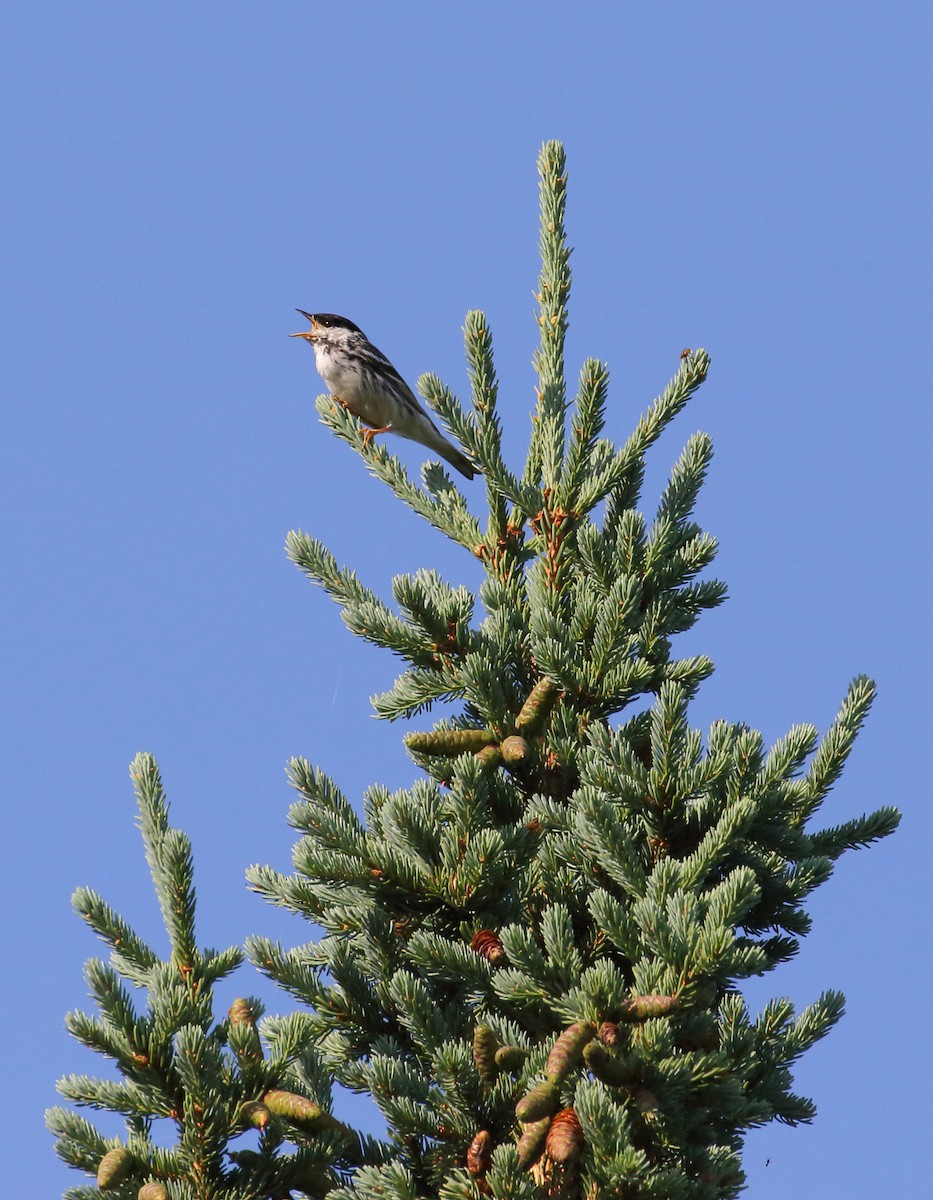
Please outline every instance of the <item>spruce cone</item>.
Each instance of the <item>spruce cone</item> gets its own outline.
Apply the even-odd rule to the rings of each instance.
[[[516,719],[516,729],[524,733],[534,734],[541,730],[553,705],[559,694],[559,686],[549,678],[545,677],[538,680],[527,697]]]
[[[125,1180],[132,1172],[135,1165],[135,1159],[132,1153],[125,1147],[119,1147],[107,1151],[101,1159],[97,1171],[97,1186],[102,1190],[116,1187]]]
[[[264,1094],[262,1107],[300,1127],[309,1131],[332,1130],[339,1134],[354,1153],[358,1147],[358,1138],[353,1130],[309,1099],[301,1095],[278,1089],[273,1089]]]
[[[537,1085],[519,1099],[514,1113],[519,1121],[535,1123],[546,1117],[549,1118],[557,1109],[560,1099],[560,1092],[556,1083],[549,1080]]]
[[[595,1037],[596,1029],[591,1023],[577,1022],[570,1026],[559,1036],[551,1050],[546,1065],[548,1079],[557,1082],[562,1081],[579,1058],[585,1045]]]
[[[448,729],[423,732],[411,732],[404,737],[404,744],[413,752],[430,755],[452,757],[465,753],[481,750],[495,741],[495,736],[490,730],[476,729]]]
[[[228,1011],[230,1047],[244,1063],[260,1064],[263,1060],[263,1049],[256,1022],[258,1014],[246,999],[238,998],[233,1003]]]
[[[324,1114],[323,1110],[311,1100],[301,1095],[278,1089],[272,1089],[263,1096],[263,1103],[271,1112],[296,1124],[308,1127],[315,1127],[319,1125]]]
[[[161,1183],[155,1181],[151,1181],[143,1185],[139,1190],[137,1194],[137,1200],[168,1200],[168,1192],[166,1187]]]
[[[500,749],[497,745],[486,745],[480,750],[474,756],[483,768],[493,769],[499,766],[502,761],[502,755]]]
[[[265,1104],[259,1101],[249,1101],[241,1105],[238,1114],[238,1121],[243,1127],[252,1126],[261,1130],[265,1128],[272,1116],[270,1108]]]
[[[612,1087],[628,1087],[634,1082],[637,1076],[631,1064],[621,1057],[614,1054],[599,1041],[593,1040],[585,1048],[583,1052],[584,1062],[593,1076]]]
[[[530,1052],[522,1047],[513,1045],[501,1046],[496,1052],[495,1057],[496,1065],[502,1070],[512,1073],[517,1073],[523,1067],[529,1056]]]
[[[472,949],[478,954],[484,957],[495,966],[506,960],[506,954],[501,941],[494,931],[486,929],[480,929],[473,937],[470,944]]]
[[[514,735],[504,739],[499,747],[504,763],[508,766],[516,766],[527,760],[530,755],[530,748],[528,743],[522,736]]]
[[[626,1002],[619,1014],[618,1020],[637,1021],[643,1021],[651,1018],[668,1016],[679,1006],[679,998],[674,995],[665,995],[651,994],[633,997]]]
[[[528,1168],[539,1158],[543,1148],[543,1144],[551,1122],[551,1118],[547,1116],[539,1120],[525,1125],[516,1147],[518,1154],[519,1166],[524,1169]]]
[[[468,1171],[474,1175],[485,1175],[492,1161],[492,1136],[488,1131],[482,1130],[476,1134],[467,1151],[466,1162]]]
[[[608,1021],[604,1021],[599,1026],[597,1035],[601,1043],[608,1047],[614,1047],[619,1043],[620,1037],[618,1027],[615,1023]]]
[[[486,1087],[493,1087],[498,1077],[498,1070],[495,1059],[499,1045],[497,1036],[489,1026],[479,1025],[474,1029],[473,1044],[473,1058],[480,1078]]]
[[[236,1025],[243,1024],[255,1027],[256,1023],[256,1018],[252,1007],[246,999],[242,998],[236,998],[228,1011],[228,1017],[232,1025]]]
[[[574,1107],[568,1107],[557,1113],[552,1119],[546,1141],[546,1151],[554,1161],[565,1164],[575,1161],[579,1156],[585,1144],[585,1137]]]

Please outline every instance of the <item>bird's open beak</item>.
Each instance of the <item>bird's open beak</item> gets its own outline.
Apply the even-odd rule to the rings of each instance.
[[[308,319],[311,323],[311,329],[306,331],[290,334],[289,337],[299,337],[314,342],[317,324],[312,315],[300,309],[296,309],[300,314]]]

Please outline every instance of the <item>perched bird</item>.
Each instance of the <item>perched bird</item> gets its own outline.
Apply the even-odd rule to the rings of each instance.
[[[316,368],[335,399],[368,426],[363,438],[368,442],[377,434],[391,431],[432,449],[470,480],[479,469],[443,435],[390,361],[375,347],[355,324],[342,316],[325,313],[311,314],[298,309],[311,323],[310,330],[290,335],[306,339],[314,349]]]

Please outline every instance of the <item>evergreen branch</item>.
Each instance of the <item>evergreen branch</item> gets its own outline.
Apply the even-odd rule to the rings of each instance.
[[[529,516],[541,506],[541,494],[539,489],[519,481],[505,465],[501,452],[501,428],[493,410],[469,415],[458,399],[435,374],[421,375],[417,384],[418,390],[482,469],[489,499],[492,536],[488,533],[484,543],[490,548],[507,535],[509,527],[504,501],[509,500],[523,516]],[[491,389],[496,383],[490,362],[481,366],[483,401],[488,407]],[[471,346],[470,335],[467,331],[468,362]],[[490,356],[492,345],[487,340]],[[477,403],[474,389],[474,408]],[[491,372],[492,386],[488,381]]]
[[[157,1046],[161,1054],[181,1026],[189,1023],[210,1022],[211,993],[207,986],[202,986],[200,963],[196,962],[189,968],[181,969],[174,956],[167,961],[160,961],[152,971],[149,986],[149,1019],[153,1028],[149,1040],[151,1045]]]
[[[709,657],[705,655],[698,655],[674,661],[663,666],[663,678],[667,681],[675,682],[681,685],[692,698],[700,682],[707,678],[713,673],[714,665]]]
[[[577,814],[576,825],[582,850],[616,883],[633,898],[643,896],[647,882],[644,867],[624,825],[620,825],[618,812],[615,806],[603,800],[594,789],[583,787],[578,790],[575,796]]]
[[[462,983],[481,996],[489,987],[492,969],[489,963],[464,944],[435,934],[419,931],[414,934],[406,946],[406,952],[412,963],[422,969],[427,977],[455,983]]]
[[[474,452],[483,469],[486,481],[489,521],[486,537],[487,550],[491,551],[508,537],[510,524],[505,503],[507,499],[526,517],[538,511],[542,502],[538,488],[523,488],[515,476],[507,467],[502,456],[502,427],[497,413],[498,383],[495,372],[491,334],[484,313],[475,310],[467,313],[463,330],[475,421],[476,437]]]
[[[388,485],[402,501],[452,540],[473,551],[482,539],[478,524],[467,509],[465,500],[461,494],[456,502],[441,503],[436,497],[412,484],[405,469],[397,457],[389,453],[382,444],[364,438],[365,428],[358,419],[329,395],[320,395],[315,402],[322,422],[361,455],[371,473]]]
[[[401,1164],[392,1163],[379,1166],[363,1166],[355,1173],[352,1187],[338,1188],[328,1194],[332,1200],[419,1200],[418,1191],[414,1180],[409,1170]]]
[[[799,902],[830,877],[833,871],[833,863],[829,857],[818,855],[811,855],[799,860],[787,874],[785,881],[786,892],[795,902]]]
[[[735,845],[740,842],[758,814],[758,805],[750,798],[739,798],[727,806],[716,824],[704,835],[695,852],[683,861],[682,870],[683,886],[690,888],[700,888],[734,850]],[[737,917],[728,923],[734,923]]]
[[[692,512],[700,489],[705,479],[713,453],[712,442],[708,434],[699,432],[692,435],[674,467],[669,481],[660,499],[656,521],[669,521],[676,527],[682,527]]]
[[[439,653],[453,654],[467,647],[469,642],[469,624],[474,608],[474,596],[464,587],[452,588],[435,571],[420,570],[414,575],[396,575],[393,580],[393,592],[398,603],[408,613],[411,620],[422,629],[431,641],[431,650],[435,656]]]
[[[243,963],[243,953],[239,946],[230,946],[221,951],[210,949],[205,950],[199,966],[200,976],[203,982],[212,987],[215,983],[229,975]]]
[[[112,1140],[104,1138],[90,1122],[71,1110],[57,1105],[47,1110],[45,1116],[46,1127],[59,1139],[56,1149],[60,1157],[69,1164],[94,1171],[100,1159],[113,1144]]]
[[[805,1097],[798,1096],[791,1092],[787,1092],[775,1100],[773,1106],[775,1119],[783,1123],[791,1126],[811,1122],[816,1114],[816,1106],[812,1101]]]
[[[76,889],[71,901],[73,908],[87,922],[97,935],[114,948],[111,960],[117,970],[137,986],[145,986],[148,982],[150,969],[159,961],[157,955],[140,939],[123,919],[94,891],[84,887]]]
[[[781,1056],[784,1061],[789,1063],[797,1059],[812,1045],[826,1035],[844,1014],[845,998],[841,992],[828,990],[802,1012],[791,1029],[784,1035]]]
[[[364,854],[338,852],[320,847],[310,838],[305,838],[296,845],[293,857],[294,865],[304,875],[313,887],[320,879],[330,883],[349,884],[363,884],[370,878],[373,868],[366,862]]]
[[[414,716],[426,710],[438,700],[456,699],[464,694],[464,686],[460,673],[444,668],[429,671],[412,667],[398,678],[392,688],[371,698],[371,703],[378,717],[388,720]]]
[[[542,146],[538,159],[540,207],[540,236],[541,272],[536,300],[539,306],[537,320],[540,332],[540,343],[532,361],[538,375],[537,403],[533,417],[532,432],[523,484],[556,489],[560,482],[564,453],[566,401],[566,387],[564,375],[564,344],[567,326],[567,304],[570,288],[569,249],[564,223],[566,203],[566,161],[563,146],[556,142],[547,142]]]
[[[221,1156],[226,1144],[231,1114],[228,1110],[229,1101],[223,1086],[224,1064],[217,1044],[199,1026],[186,1026],[179,1030],[176,1040],[175,1066],[184,1090],[184,1117],[180,1148],[204,1169],[207,1162],[219,1169]]]
[[[326,811],[341,819],[347,827],[354,829],[358,833],[363,833],[363,826],[344,794],[330,778],[304,758],[294,757],[287,763],[287,774],[290,784],[299,791],[306,802],[315,812]],[[295,828],[302,829],[306,827],[296,823]]]
[[[73,1037],[92,1050],[107,1055],[122,1066],[133,1067],[134,1045],[124,1032],[108,1023],[80,1011],[75,1010],[66,1014],[65,1023],[66,1028]]]
[[[814,813],[839,777],[875,695],[875,685],[866,675],[860,675],[853,680],[836,718],[819,745],[806,778],[806,794],[798,803],[795,821],[799,827]]]
[[[809,724],[800,724],[794,726],[785,736],[774,743],[760,771],[758,787],[761,793],[765,793],[781,781],[793,778],[803,766],[807,758],[813,751],[818,739],[818,733],[815,727]]]
[[[809,853],[816,855],[824,855],[835,861],[845,850],[868,846],[893,832],[900,823],[901,814],[895,807],[885,806],[875,812],[817,832],[807,836],[806,843]]]
[[[649,781],[652,797],[655,803],[664,804],[673,795],[674,785],[687,735],[687,698],[683,689],[669,679],[661,686],[652,714],[650,741],[651,759],[652,764]]]
[[[672,549],[669,559],[662,564],[655,562],[651,581],[654,588],[675,588],[691,579],[714,560],[718,551],[718,540],[712,536],[701,532],[682,541]],[[695,585],[697,597],[703,594],[703,589],[712,589],[716,594],[716,599],[703,606],[710,607],[720,602],[726,592],[726,584],[714,580]],[[681,597],[689,594],[690,589],[685,588],[680,592]]]
[[[322,586],[327,594],[343,607],[343,620],[350,630],[374,644],[390,649],[419,664],[426,665],[433,659],[434,650],[425,632],[417,629],[396,615],[369,589],[362,585],[354,572],[338,567],[335,559],[320,542],[301,531],[291,531],[286,540],[287,555],[310,579]]]
[[[642,949],[641,936],[637,924],[632,918],[629,905],[618,900],[603,888],[596,888],[590,894],[587,901],[588,907],[599,929],[607,935],[614,944],[628,959],[635,960],[640,957]]]
[[[475,420],[457,397],[440,379],[435,373],[427,372],[419,377],[416,384],[417,390],[435,412],[439,415],[453,437],[464,446],[470,458],[475,458],[478,445],[478,432]]]
[[[706,898],[707,904],[707,911],[704,923],[708,929],[715,931],[731,929],[740,924],[756,903],[760,900],[761,892],[755,873],[749,866],[737,866],[709,892]]]
[[[641,620],[642,585],[640,580],[623,573],[610,586],[608,593],[598,605],[596,619],[593,628],[592,645],[587,673],[589,687],[595,692],[601,689],[600,682],[613,672],[622,668],[630,656],[635,643],[634,634]]]
[[[135,1029],[139,1023],[135,1007],[129,994],[121,985],[117,972],[99,959],[89,959],[85,965],[85,978],[89,987],[91,996],[95,999],[102,1012],[113,1028],[122,1030]]]
[[[362,853],[365,835],[358,820],[348,821],[342,812],[336,812],[310,802],[299,802],[289,808],[288,821],[291,826],[306,833],[318,843],[322,849],[350,855]]]
[[[553,1010],[562,1020],[575,1022],[584,1021],[598,1024],[603,1016],[610,1013],[618,1020],[635,1021],[645,1019],[637,1013],[644,1002],[659,1000],[659,1007],[671,1002],[671,997],[631,997],[631,981],[629,973],[612,963],[604,960],[579,973],[577,985],[567,989],[563,996],[551,1002]],[[665,1014],[653,1011],[644,1015],[659,1016]]]
[[[178,966],[189,968],[198,956],[194,934],[195,900],[193,881],[193,865],[190,842],[182,832],[169,827],[167,801],[158,768],[153,757],[147,754],[138,754],[129,768],[139,808],[139,822],[148,863],[164,921]]]
[[[77,1104],[107,1109],[129,1116],[149,1116],[168,1117],[174,1115],[170,1099],[154,1088],[127,1081],[120,1083],[78,1074],[70,1074],[57,1081],[56,1087],[60,1094]]]
[[[609,380],[608,365],[596,359],[587,359],[581,370],[578,392],[570,425],[570,437],[560,498],[563,506],[570,510],[578,507],[578,497],[586,477],[592,469],[594,451],[597,439],[604,426]]]
[[[628,577],[628,571],[620,571],[613,538],[608,533],[587,519],[583,519],[578,525],[576,535],[576,548],[584,575],[589,584],[590,591],[605,596],[616,581],[618,575]]]
[[[361,584],[355,572],[339,567],[331,553],[316,539],[299,530],[289,532],[286,542],[286,550],[289,558],[313,581],[321,585],[328,595],[343,606],[380,603],[375,594]],[[386,608],[385,617],[387,622],[400,620]]]
[[[550,906],[543,912],[540,926],[541,936],[549,961],[549,967],[556,977],[563,979],[565,987],[569,987],[573,981],[579,977],[583,970],[583,962],[579,952],[574,943],[574,935],[570,913],[566,906],[555,904]]]
[[[457,1022],[461,1018],[458,1013],[438,1008],[426,983],[408,970],[399,970],[392,976],[388,986],[389,997],[397,1012],[399,1023],[413,1038],[416,1044],[422,1046],[430,1054],[434,1054],[455,1035]]]
[[[321,990],[319,971],[300,959],[298,950],[284,951],[280,944],[260,936],[251,936],[246,941],[246,952],[253,965],[264,975],[273,980],[298,999],[311,1003]]]
[[[627,499],[622,506],[628,508],[634,487],[636,493],[641,481],[642,462],[644,454],[687,403],[694,392],[706,378],[710,359],[704,350],[699,350],[682,359],[680,367],[666,389],[653,403],[640,420],[636,430],[603,470],[593,473],[579,493],[576,507],[583,512],[589,512],[603,499],[612,492],[618,492]]]

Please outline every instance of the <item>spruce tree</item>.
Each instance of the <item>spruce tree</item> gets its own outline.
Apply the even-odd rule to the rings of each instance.
[[[69,1075],[58,1082],[59,1091],[74,1104],[123,1117],[124,1135],[111,1137],[69,1108],[52,1108],[46,1115],[62,1159],[93,1177],[95,1184],[67,1189],[65,1200],[249,1200],[285,1198],[298,1188],[310,1195],[324,1194],[360,1156],[359,1138],[330,1114],[331,1082],[313,1045],[312,1022],[307,1014],[262,1019],[263,1005],[255,998],[238,998],[220,1021],[213,1013],[213,987],[243,962],[240,948],[199,950],[195,935],[195,897],[191,845],[185,834],[169,825],[169,809],[156,763],[150,755],[139,754],[131,765],[145,851],[171,948],[162,960],[96,892],[80,887],[72,897],[76,911],[111,949],[109,960],[89,959],[84,973],[99,1014],[71,1012],[65,1021],[73,1037],[110,1060],[119,1079]],[[146,991],[146,1013],[139,1011],[129,988]]]
[[[750,1014],[740,984],[791,959],[811,924],[803,903],[843,852],[892,833],[899,816],[892,807],[822,830],[812,820],[840,773],[874,695],[870,680],[857,677],[827,733],[799,724],[768,750],[752,728],[719,720],[705,734],[689,724],[689,704],[713,666],[706,656],[673,657],[672,638],[725,598],[724,584],[701,576],[717,546],[691,517],[712,453],[707,435],[691,436],[649,522],[638,508],[647,452],[707,377],[706,352],[684,350],[676,373],[620,447],[605,437],[608,367],[588,359],[570,403],[563,363],[570,281],[564,150],[551,141],[540,151],[541,249],[536,401],[525,468],[516,475],[504,461],[491,336],[483,313],[468,313],[464,332],[472,395],[469,410],[432,374],[418,388],[482,470],[489,515],[482,525],[440,465],[425,466],[422,486],[331,397],[318,398],[320,417],[412,509],[484,565],[478,597],[427,570],[394,578],[392,608],[307,533],[289,535],[290,558],[337,602],[352,633],[398,654],[407,665],[392,688],[373,702],[381,719],[414,719],[440,701],[459,703],[458,715],[404,736],[420,776],[409,790],[367,789],[360,812],[324,773],[299,757],[289,767],[299,797],[288,817],[299,834],[292,875],[254,866],[250,886],[316,927],[310,941],[289,950],[258,936],[246,944],[251,960],[304,1006],[290,1017],[262,1019],[258,1000],[240,1000],[218,1021],[211,988],[240,964],[241,952],[197,949],[190,844],[172,826],[155,762],[143,754],[132,764],[146,852],[172,948],[162,961],[98,895],[81,888],[74,905],[111,950],[109,963],[91,960],[86,975],[101,1015],[70,1014],[71,1033],[112,1061],[123,1082],[70,1076],[59,1085],[71,1103],[123,1115],[126,1135],[109,1138],[69,1108],[49,1112],[61,1156],[97,1179],[66,1194],[72,1200],[114,1196],[121,1200],[278,1200],[291,1194],[345,1200],[602,1200],[718,1200],[741,1191],[744,1131],[776,1119],[792,1124],[812,1119],[813,1103],[793,1092],[792,1063],[842,1016],[843,997],[829,990],[798,1014],[785,998]],[[330,1116],[332,1083],[372,1097],[385,1119],[385,1137],[361,1137]],[[146,991],[147,1012],[138,1012],[126,985]]]
[[[308,1006],[315,1047],[333,1080],[375,1099],[388,1129],[333,1200],[467,1200],[545,1197],[716,1199],[740,1192],[743,1133],[775,1119],[792,1124],[811,1119],[815,1106],[792,1090],[791,1066],[843,1013],[843,996],[829,990],[798,1014],[785,998],[750,1014],[740,984],[794,957],[811,924],[803,903],[844,851],[890,834],[899,817],[891,807],[832,828],[813,828],[817,810],[838,777],[873,698],[872,682],[855,678],[828,733],[800,724],[767,750],[761,735],[743,724],[718,721],[705,733],[689,725],[689,703],[714,666],[704,655],[675,658],[671,640],[725,598],[724,584],[699,576],[714,558],[717,543],[691,517],[713,451],[705,433],[691,436],[649,521],[638,508],[647,452],[705,379],[710,361],[704,350],[683,351],[676,373],[620,447],[605,437],[608,367],[595,359],[584,363],[575,400],[568,402],[564,357],[570,279],[564,151],[552,141],[540,153],[541,238],[536,399],[526,463],[519,476],[504,461],[490,330],[482,312],[468,313],[464,332],[472,395],[469,409],[433,374],[419,379],[421,393],[482,469],[489,513],[483,525],[440,465],[426,465],[419,488],[384,444],[368,441],[357,419],[325,395],[317,401],[321,417],[407,505],[484,565],[478,597],[427,569],[393,579],[394,607],[384,602],[308,533],[290,534],[287,551],[302,571],[338,602],[351,632],[400,656],[407,664],[391,690],[374,698],[375,713],[388,721],[417,717],[439,701],[460,701],[459,715],[405,736],[408,752],[423,773],[409,790],[369,787],[360,813],[328,776],[301,758],[289,764],[298,799],[289,818],[299,833],[291,876],[258,866],[249,872],[251,887],[324,931],[296,949],[254,937],[247,948],[256,966]]]

